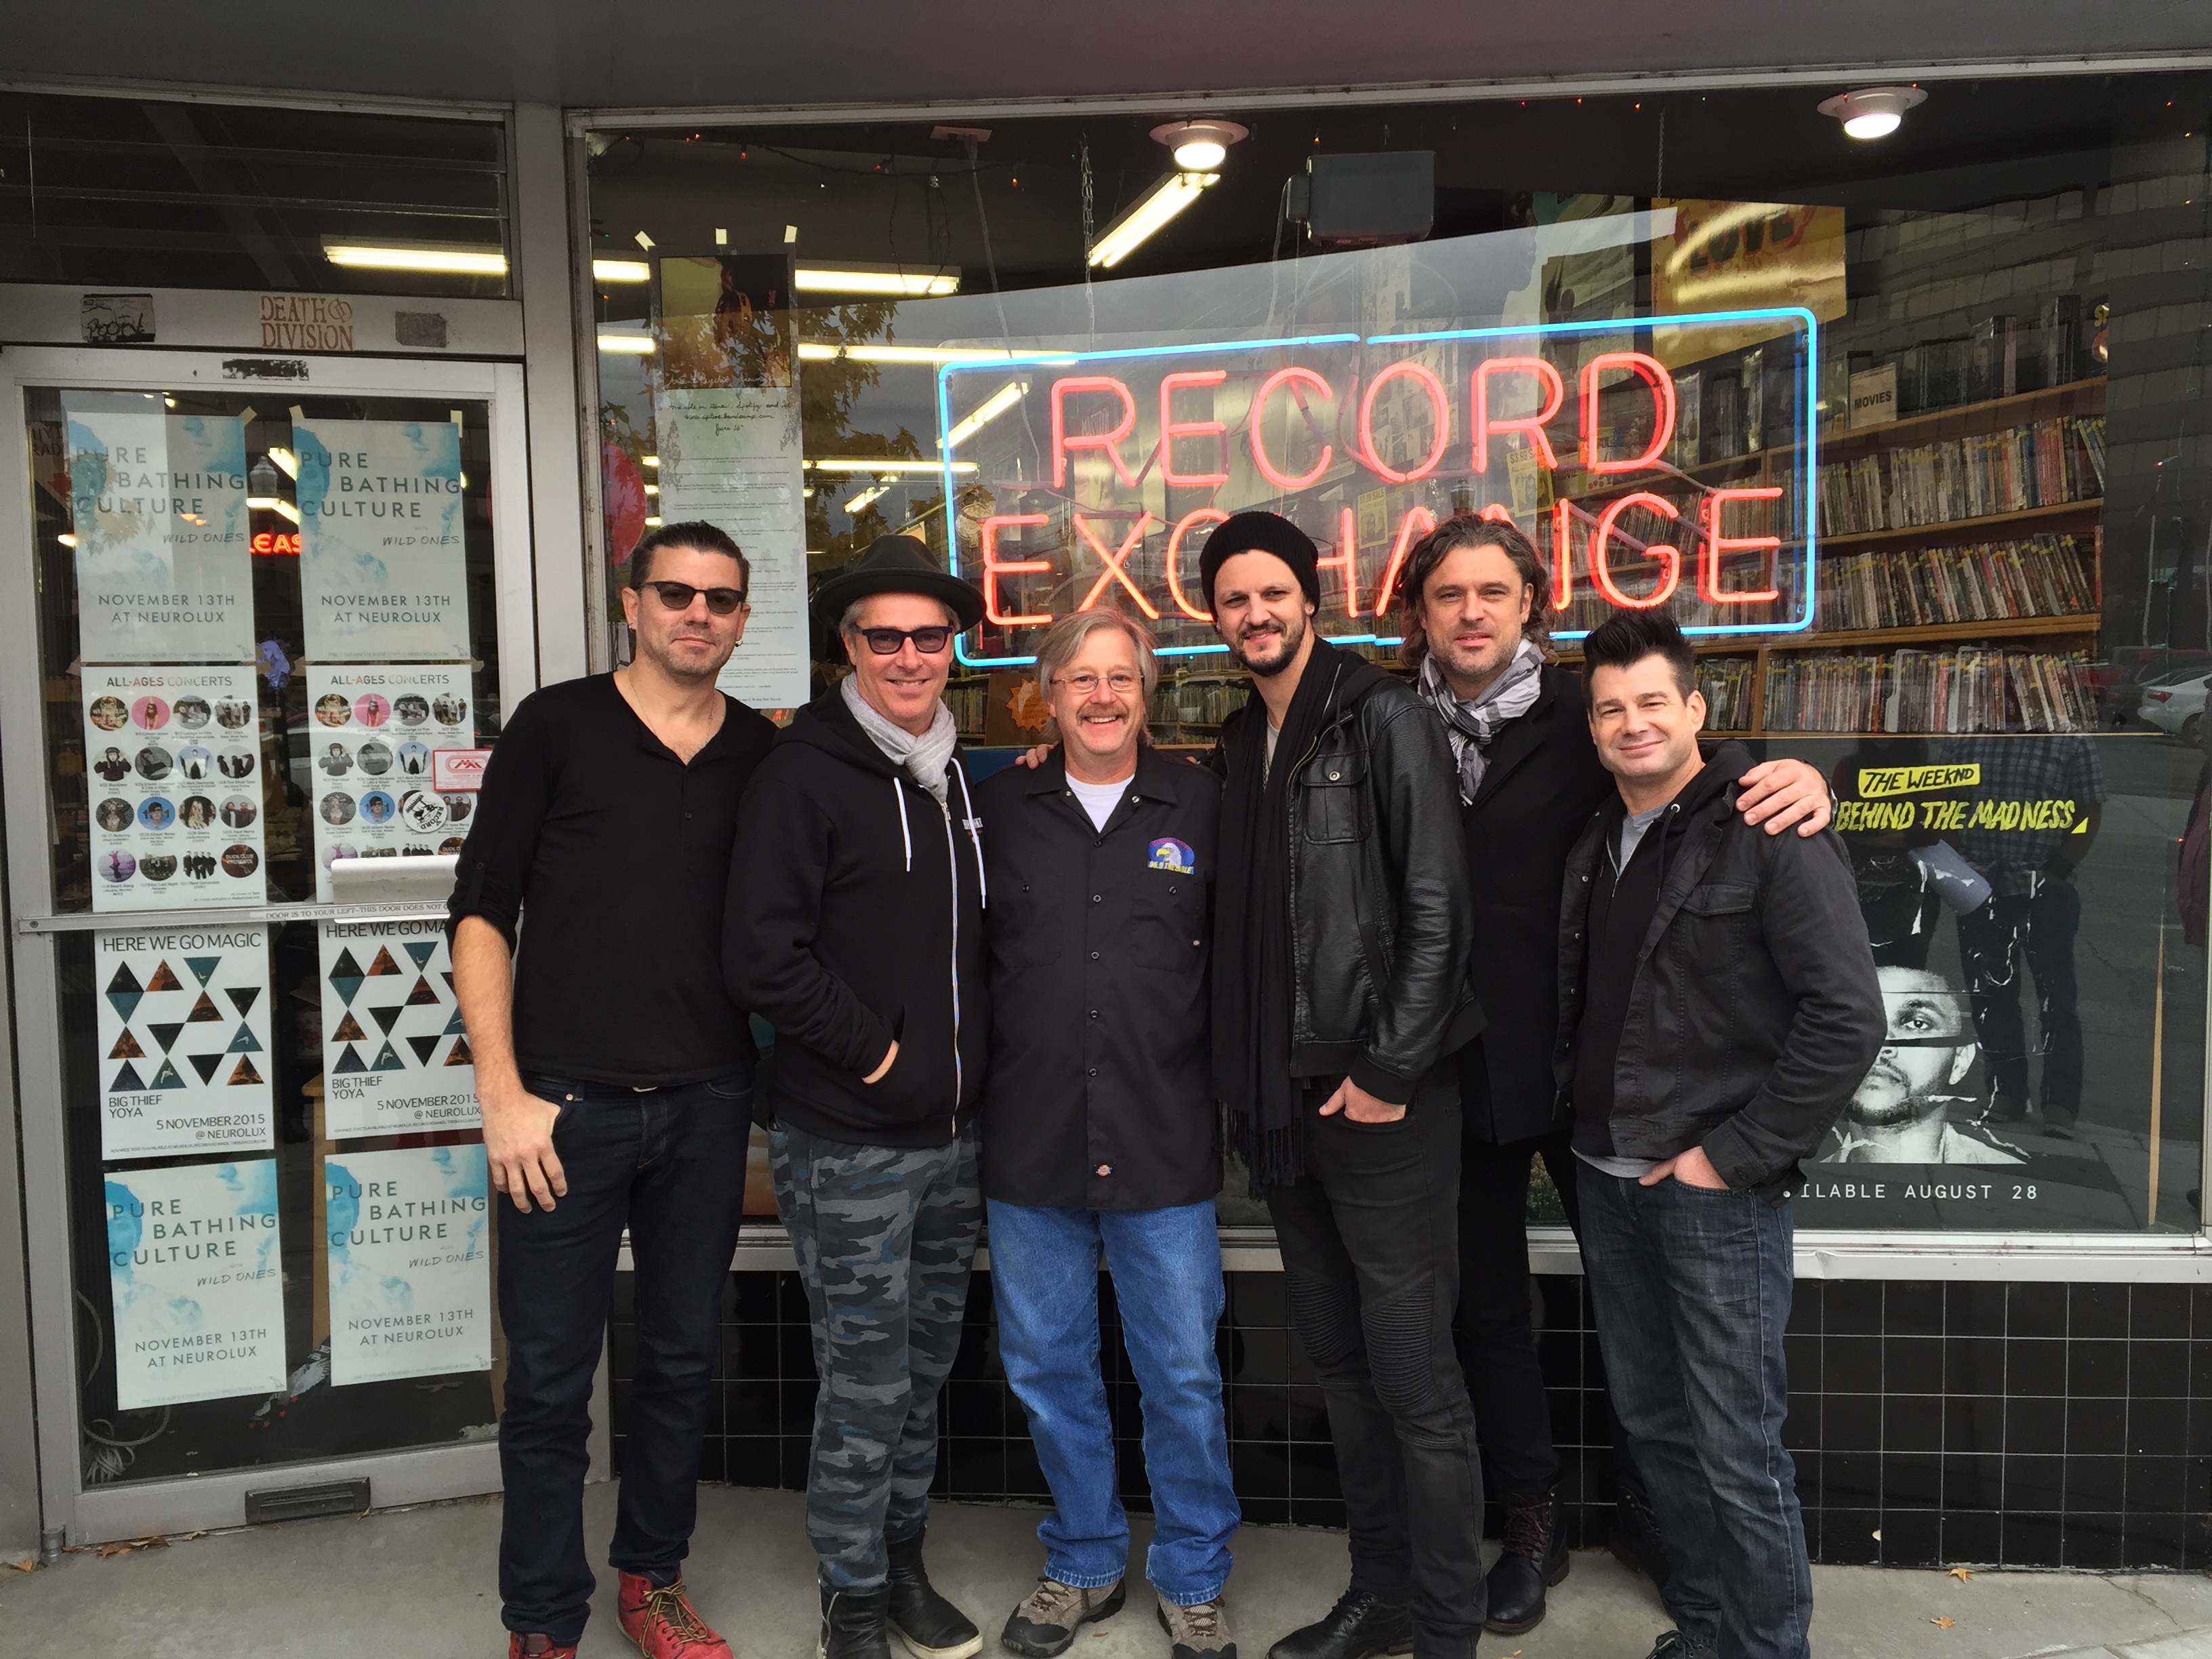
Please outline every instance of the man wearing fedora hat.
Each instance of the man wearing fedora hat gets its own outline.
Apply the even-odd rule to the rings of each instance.
[[[974,1119],[986,1060],[988,1014],[981,938],[985,887],[980,826],[951,714],[942,701],[955,635],[981,620],[982,598],[910,537],[887,536],[822,585],[813,601],[817,630],[836,631],[854,672],[799,713],[762,764],[741,807],[725,923],[725,983],[732,999],[772,1024],[778,1038],[761,1085],[778,1203],[806,1285],[818,1384],[806,1514],[819,1565],[823,1659],[887,1659],[891,1631],[921,1659],[966,1659],[982,1645],[977,1627],[929,1586],[921,1553],[938,1442],[938,1396],[956,1352],[981,1212]]]

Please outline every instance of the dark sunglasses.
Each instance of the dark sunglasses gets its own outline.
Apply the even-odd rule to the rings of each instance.
[[[689,610],[695,597],[704,594],[709,611],[717,616],[729,616],[747,603],[744,590],[727,587],[701,588],[673,580],[655,580],[642,585],[655,592],[663,606],[672,611],[682,612]]]
[[[906,641],[911,641],[919,653],[933,656],[947,648],[955,630],[947,626],[937,625],[908,629],[889,628],[859,629],[853,630],[864,639],[873,654],[887,656],[897,653]]]

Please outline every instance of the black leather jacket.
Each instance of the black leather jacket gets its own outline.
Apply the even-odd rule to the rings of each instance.
[[[1291,1073],[1297,1077],[1349,1077],[1363,1089],[1389,1103],[1409,1102],[1422,1075],[1482,1029],[1471,972],[1474,898],[1464,847],[1455,773],[1441,725],[1401,680],[1350,654],[1331,653],[1334,678],[1315,740],[1304,754],[1275,757],[1293,768],[1289,792],[1290,931],[1294,986]],[[1266,718],[1257,696],[1226,720],[1214,763],[1221,770],[1243,720]]]

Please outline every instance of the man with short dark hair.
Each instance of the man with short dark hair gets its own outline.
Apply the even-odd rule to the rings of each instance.
[[[755,1052],[745,1015],[721,988],[720,921],[740,796],[775,733],[768,720],[718,690],[715,678],[744,635],[748,565],[732,541],[710,524],[665,526],[639,544],[623,604],[636,649],[627,667],[540,689],[516,706],[492,754],[449,905],[455,990],[473,1052],[490,1182],[512,1202],[499,1205],[499,1299],[509,1357],[500,1443],[505,1494],[499,1576],[511,1656],[574,1656],[596,1586],[581,1536],[590,1401],[624,1231],[635,1257],[638,1350],[611,1564],[617,1569],[619,1622],[649,1659],[727,1659],[728,1648],[692,1609],[683,1584],[724,1286],[741,1217]]]
[[[758,1012],[778,1033],[766,1090],[778,1211],[794,1247],[808,1298],[818,1382],[805,1524],[818,1558],[823,1659],[887,1659],[892,1630],[920,1659],[966,1659],[982,1645],[975,1624],[932,1588],[922,1563],[923,1538],[937,1455],[939,1395],[955,1354],[981,1216],[975,1116],[988,1056],[988,991],[983,971],[984,871],[979,817],[944,690],[957,634],[981,620],[982,597],[911,537],[887,536],[820,586],[812,602],[822,632],[834,628],[854,672],[798,713],[763,765],[744,805],[729,881],[723,969],[732,1000]]]
[[[1355,1659],[1409,1648],[1422,1659],[1470,1659],[1484,1621],[1476,1428],[1451,1344],[1460,1121],[1454,1051],[1482,1024],[1468,973],[1473,898],[1443,731],[1401,681],[1317,636],[1318,553],[1304,533],[1275,514],[1246,511],[1215,527],[1200,558],[1216,629],[1253,678],[1254,696],[1224,724],[1215,760],[1225,775],[1212,997],[1213,1078],[1237,1145],[1274,1221],[1292,1310],[1326,1400],[1350,1526],[1351,1585],[1328,1616],[1278,1641],[1269,1659]]]
[[[1806,1659],[1812,1592],[1792,1462],[1780,1436],[1789,1406],[1783,1342],[1795,1271],[1787,1189],[1875,1059],[1884,1030],[1880,994],[1850,862],[1837,836],[1762,836],[1743,823],[1732,799],[1751,763],[1732,743],[1705,761],[1696,740],[1705,714],[1691,648],[1673,621],[1650,611],[1625,611],[1595,629],[1584,642],[1589,730],[1618,793],[1597,811],[1571,855],[1563,884],[1556,1085],[1573,1109],[1573,1155],[1581,1161],[1582,1252],[1611,1394],[1667,1537],[1674,1566],[1662,1591],[1678,1624],[1654,1648],[1654,1659]]]

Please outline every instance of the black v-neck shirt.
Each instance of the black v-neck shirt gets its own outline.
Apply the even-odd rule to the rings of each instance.
[[[686,765],[644,725],[606,674],[549,685],[524,699],[507,720],[486,769],[449,906],[449,933],[465,916],[479,916],[499,928],[516,950],[513,1024],[516,1060],[524,1073],[622,1086],[673,1085],[750,1074],[757,1056],[746,1016],[724,992],[721,934],[739,799],[776,732],[767,718],[730,698],[720,731]]]

